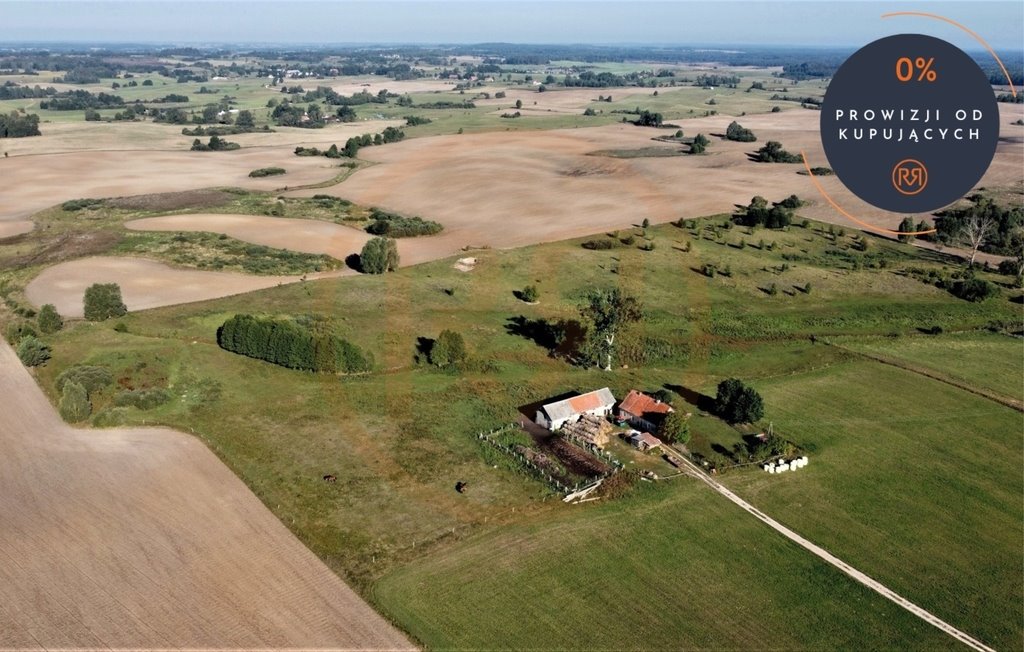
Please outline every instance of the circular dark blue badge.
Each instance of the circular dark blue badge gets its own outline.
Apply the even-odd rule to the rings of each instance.
[[[879,39],[858,50],[839,68],[829,84],[821,109],[820,126],[824,151],[836,176],[856,196],[880,209],[902,213],[930,212],[948,205],[963,197],[979,182],[994,157],[999,135],[999,111],[988,77],[966,53],[946,41],[926,35],[904,34]]]

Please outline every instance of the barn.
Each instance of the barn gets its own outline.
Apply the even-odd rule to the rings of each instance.
[[[603,417],[611,413],[616,400],[608,387],[578,395],[543,405],[537,410],[535,422],[551,431],[558,430],[568,423],[575,423],[584,415]]]

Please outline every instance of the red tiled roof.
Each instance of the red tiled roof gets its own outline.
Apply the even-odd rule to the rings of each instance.
[[[650,396],[632,389],[620,404],[619,409],[639,417],[643,417],[649,414],[666,414],[674,410],[666,403],[658,401]]]
[[[603,402],[597,391],[592,392],[568,399],[568,403],[574,412],[581,413],[596,409],[602,406]]]

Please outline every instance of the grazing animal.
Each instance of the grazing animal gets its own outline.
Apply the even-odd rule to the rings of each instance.
[[[460,493],[465,493],[467,489],[468,485],[466,482],[458,481],[455,486],[456,491]]]
[[[331,474],[327,474],[323,476],[323,480],[329,483],[333,483],[336,482],[337,478],[335,475]]]

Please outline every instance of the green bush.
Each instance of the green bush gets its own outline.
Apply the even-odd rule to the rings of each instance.
[[[427,220],[417,216],[407,217],[373,208],[370,215],[371,223],[366,227],[366,231],[374,235],[385,236],[394,238],[405,237],[412,237],[436,234],[443,230],[443,226],[438,222]]]
[[[62,392],[67,383],[76,383],[85,388],[86,392],[90,395],[110,385],[113,381],[113,376],[107,368],[98,366],[78,365],[68,368],[58,375],[55,382],[55,386],[58,392]]]
[[[37,318],[37,323],[41,332],[48,334],[59,331],[63,326],[63,320],[53,304],[44,304],[41,308]]]
[[[89,209],[97,207],[103,204],[105,200],[99,199],[93,199],[85,198],[66,201],[61,206],[62,210],[69,212],[75,212],[85,209]]]
[[[249,173],[248,177],[256,178],[279,175],[282,175],[286,173],[286,169],[279,167],[266,167],[253,170]]]
[[[614,248],[618,245],[618,241],[610,239],[599,239],[584,241],[581,246],[586,249],[595,250],[609,250]]]
[[[522,290],[521,294],[522,300],[527,302],[532,303],[536,302],[539,296],[539,292],[538,288],[534,285],[528,285]]]
[[[30,323],[25,321],[11,322],[6,328],[5,335],[9,344],[14,345],[27,336],[36,336],[36,331]]]
[[[127,308],[123,302],[119,285],[112,283],[101,284],[97,283],[86,289],[84,296],[84,317],[91,321],[102,321],[111,317],[119,317],[127,313]]]
[[[58,408],[59,413],[64,420],[70,423],[75,423],[80,422],[88,418],[91,413],[91,404],[88,398],[88,395],[84,387],[77,383],[71,382],[64,385]]]
[[[51,358],[51,348],[32,335],[27,335],[20,340],[16,349],[16,353],[23,364],[29,367],[39,366]]]
[[[124,390],[115,395],[113,402],[115,406],[122,407],[132,407],[142,410],[147,410],[152,409],[169,401],[171,397],[170,392],[164,388],[150,388],[152,389]]]
[[[955,281],[950,289],[950,291],[953,295],[965,300],[972,302],[981,302],[999,294],[998,288],[992,283],[983,279],[971,278],[970,279]]]

